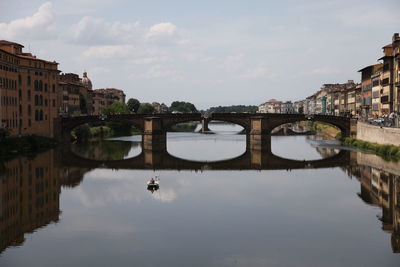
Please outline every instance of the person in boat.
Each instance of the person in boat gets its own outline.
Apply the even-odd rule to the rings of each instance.
[[[155,182],[154,178],[151,178],[150,183],[150,184],[154,184]]]

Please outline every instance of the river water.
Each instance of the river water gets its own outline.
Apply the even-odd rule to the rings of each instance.
[[[110,169],[105,165],[86,165],[85,158],[102,162],[136,158],[141,156],[140,136],[133,136],[74,146],[70,149],[82,159],[78,164],[71,163],[64,151],[54,150],[29,158],[20,158],[4,163],[0,172],[1,220],[0,266],[400,266],[400,191],[400,167],[398,163],[385,161],[377,156],[354,151],[349,152],[350,163],[336,167],[313,169],[261,170],[254,169],[244,170],[225,169],[215,170],[205,168],[190,170],[139,168]],[[234,134],[241,130],[235,126],[215,124],[210,126],[216,134],[168,133],[168,154],[188,162],[218,161],[238,158],[246,152],[246,136]],[[312,136],[273,136],[272,141],[272,152],[279,157],[300,160],[312,160],[328,158],[338,153],[342,148],[332,141],[322,140]],[[147,191],[146,182],[157,175],[161,187],[155,191]]]

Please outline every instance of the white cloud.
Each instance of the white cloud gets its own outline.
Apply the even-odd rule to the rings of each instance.
[[[167,69],[159,65],[155,65],[157,66],[152,66],[148,71],[140,74],[132,74],[130,75],[130,79],[136,80],[141,79],[147,80],[156,79],[165,79],[173,81],[178,81],[183,80],[183,73],[180,71],[169,69]]]
[[[233,55],[226,57],[224,61],[220,66],[221,68],[226,70],[229,71],[236,71],[243,67],[244,65],[243,58],[244,60],[244,56],[243,54],[239,54],[237,55]]]
[[[24,18],[14,20],[9,23],[0,23],[0,37],[4,39],[35,39],[40,40],[54,38],[56,35],[56,31],[55,16],[52,5],[49,1],[40,6],[37,12],[31,16]]]
[[[152,57],[143,57],[132,59],[130,62],[134,64],[140,64],[138,65],[145,64],[149,64],[165,62],[169,60],[170,58],[167,56],[154,56]]]
[[[132,52],[135,48],[134,46],[130,45],[106,45],[104,46],[94,46],[90,47],[83,52],[82,56],[89,58],[107,59],[114,58],[119,58],[128,56],[132,54]]]
[[[266,77],[269,78],[273,78],[278,76],[278,74],[277,73],[272,71],[266,67],[262,65],[259,65],[252,69],[250,69],[240,76],[240,77],[245,78],[253,79]]]
[[[146,35],[146,39],[151,40],[157,40],[166,38],[170,38],[176,35],[177,29],[176,25],[173,24],[169,22],[165,22],[163,23],[156,24],[152,26],[151,26]]]
[[[112,71],[108,68],[99,66],[97,67],[91,68],[89,71],[91,74],[96,75],[109,73]]]
[[[323,66],[325,67],[321,67],[313,69],[310,74],[328,75],[331,74],[338,74],[342,72],[339,68],[331,67]]]
[[[139,23],[127,23],[115,22],[111,23],[106,21],[103,19],[86,16],[80,20],[78,24],[72,26],[71,30],[71,35],[74,42],[86,44],[107,44],[122,43],[130,42],[140,36],[139,27]]]

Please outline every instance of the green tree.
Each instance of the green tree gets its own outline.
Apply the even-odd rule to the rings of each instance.
[[[103,110],[103,114],[107,115],[120,114],[129,114],[129,110],[127,105],[119,102],[114,102],[114,103],[107,107]]]
[[[149,114],[153,113],[155,109],[154,108],[151,104],[147,103],[141,103],[137,112],[139,114]]]
[[[128,108],[131,113],[137,113],[138,110],[140,106],[140,102],[136,99],[132,98],[130,98],[127,103]]]
[[[175,101],[173,102],[172,103],[170,109],[171,112],[175,112],[190,113],[198,112],[194,104],[193,104],[189,102],[179,101]]]

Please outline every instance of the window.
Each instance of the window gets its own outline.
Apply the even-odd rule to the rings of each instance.
[[[389,84],[389,78],[386,78],[382,80],[382,86],[385,86]]]

